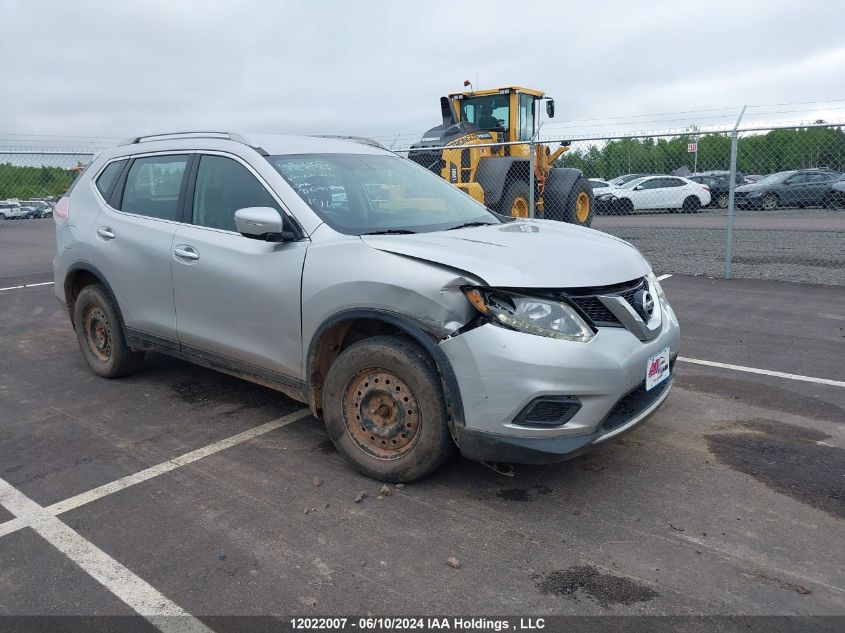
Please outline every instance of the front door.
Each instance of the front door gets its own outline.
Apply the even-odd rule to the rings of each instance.
[[[193,190],[189,195],[186,223],[180,226],[173,241],[173,276],[178,332],[184,352],[221,360],[231,365],[285,382],[287,378],[300,379],[302,354],[300,300],[300,283],[308,241],[276,243],[244,237],[236,231],[234,216],[236,210],[248,207],[273,207],[283,213],[281,206],[253,171],[238,158],[207,153],[199,158]]]

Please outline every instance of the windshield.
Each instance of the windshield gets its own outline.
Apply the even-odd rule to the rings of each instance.
[[[495,215],[472,198],[427,170],[405,159],[396,156],[356,154],[273,155],[267,159],[318,216],[335,229],[343,233],[355,235],[384,232],[426,232],[450,229],[470,223],[501,223]]]
[[[623,175],[609,181],[612,184],[619,186],[631,181],[642,177],[642,174],[626,174],[628,175]]]
[[[790,176],[794,172],[781,172],[769,175],[757,181],[757,183],[762,184],[770,184],[779,183],[783,181]]]
[[[480,129],[497,131],[507,129],[509,125],[509,95],[491,95],[493,96],[477,97],[460,100],[460,114],[461,120],[475,125]],[[533,131],[533,119],[531,125]]]
[[[621,188],[632,188],[637,185],[640,184],[646,180],[646,178],[641,177],[637,177],[630,180],[625,181],[621,184],[616,185]]]

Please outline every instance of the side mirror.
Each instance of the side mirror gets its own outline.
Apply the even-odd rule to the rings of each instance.
[[[794,181],[790,179],[788,179],[783,182],[784,185],[792,185]]]
[[[246,237],[274,242],[290,241],[296,238],[295,232],[285,229],[285,222],[281,214],[275,209],[271,207],[249,207],[237,210],[234,215],[236,227],[239,233]]]
[[[636,185],[633,190],[636,191],[642,190],[643,189],[643,185]]]
[[[546,113],[549,118],[554,118],[555,110],[555,103],[553,99],[546,100]]]

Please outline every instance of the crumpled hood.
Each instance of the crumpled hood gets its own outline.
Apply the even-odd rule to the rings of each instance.
[[[650,271],[650,266],[636,249],[622,240],[601,232],[558,222],[539,220],[527,220],[488,226],[418,234],[361,236],[362,240],[371,248],[441,264],[475,275],[494,287],[539,288],[567,288],[611,285],[644,276]]]

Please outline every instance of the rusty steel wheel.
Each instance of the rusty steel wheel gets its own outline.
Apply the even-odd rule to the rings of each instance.
[[[449,417],[442,383],[435,362],[419,344],[407,337],[396,335],[378,335],[355,342],[341,352],[330,366],[323,384],[322,409],[327,431],[334,445],[353,467],[365,474],[381,481],[408,482],[424,476],[436,469],[455,449],[449,430]]]
[[[119,310],[108,292],[99,284],[93,284],[83,288],[73,300],[73,322],[79,346],[90,368],[98,375],[108,378],[115,378],[133,373],[140,365],[144,356],[144,352],[132,350],[127,344],[124,335]]]
[[[380,459],[397,459],[409,453],[418,439],[421,419],[419,401],[408,385],[393,372],[375,368],[362,371],[349,382],[342,398],[345,404],[344,419],[347,431],[357,446],[367,454]]]
[[[83,328],[85,332],[88,346],[93,355],[102,362],[106,362],[111,358],[112,341],[111,327],[107,317],[100,306],[94,305],[87,305],[83,314]]]

